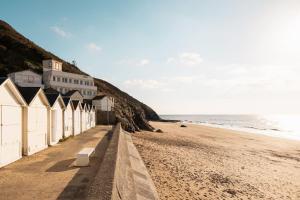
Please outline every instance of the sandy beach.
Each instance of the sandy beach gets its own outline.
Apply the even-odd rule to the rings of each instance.
[[[165,133],[149,132],[141,132],[133,134],[133,140],[145,163],[153,180],[161,199],[231,199],[300,199],[300,142],[254,134],[240,132],[217,128],[195,125],[189,125],[185,128],[181,128],[179,123],[168,123],[152,122],[151,124],[156,128],[162,129]]]

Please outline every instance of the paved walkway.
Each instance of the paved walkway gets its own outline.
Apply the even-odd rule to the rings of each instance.
[[[111,127],[103,126],[98,126],[92,129],[91,129],[86,132],[57,145],[49,148],[31,156],[25,157],[5,167],[0,169],[0,199],[3,200],[27,200],[41,199],[45,200],[56,199],[85,199],[86,193],[98,170],[109,142],[109,134],[107,134]],[[97,147],[95,156],[91,160],[91,166],[79,168],[72,166],[72,164],[75,160],[76,153],[84,147]]]

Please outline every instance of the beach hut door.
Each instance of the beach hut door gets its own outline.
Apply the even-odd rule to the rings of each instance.
[[[20,158],[21,156],[21,130],[22,132],[21,125],[21,109],[19,106],[9,105],[1,105],[0,108],[0,163],[0,167],[2,164],[2,166],[12,162]]]
[[[52,110],[52,142],[56,142],[57,134],[57,112],[56,110]]]

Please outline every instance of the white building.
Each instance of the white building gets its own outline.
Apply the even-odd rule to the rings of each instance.
[[[74,113],[74,107],[72,101],[67,97],[63,97],[64,103],[66,107],[65,106],[64,115],[64,135],[65,137],[69,137],[69,136],[73,135],[74,130],[73,132]]]
[[[23,98],[14,84],[10,79],[4,78],[0,78],[0,92],[1,96],[0,101],[0,114],[1,112],[0,119],[0,167],[4,166],[21,158],[22,156],[22,126],[23,122],[22,117],[22,111],[26,104],[25,100]]]
[[[88,113],[89,115],[88,109],[88,105],[86,103],[82,103],[82,119],[81,117],[82,127],[81,125],[82,129],[82,132],[86,131],[88,129],[87,125],[88,119]]]
[[[27,104],[24,110],[23,115],[23,140],[22,138],[23,154],[26,155],[30,155],[35,153],[48,147],[48,141],[47,143],[48,133],[48,127],[49,123],[48,119],[49,103],[46,96],[41,88],[33,87],[18,87],[19,90],[25,100]]]
[[[74,107],[74,111],[73,116],[74,116],[73,120],[74,118],[73,128],[74,132],[74,136],[80,134],[82,131],[82,107],[80,101],[72,100],[72,103]]]
[[[64,111],[65,107],[64,102],[60,94],[59,93],[53,94],[55,93],[46,93],[46,96],[50,105],[50,110],[49,117],[50,121],[48,141],[48,145],[53,145],[58,143],[60,139],[62,139],[64,135],[64,119],[63,121]]]
[[[23,87],[41,87],[43,88],[42,80],[42,76],[30,70],[25,70],[23,71],[22,71],[11,73],[7,75],[16,85]]]
[[[113,111],[115,100],[114,102],[114,98],[103,94],[104,95],[97,95],[97,96],[93,98],[92,103],[95,107],[96,110],[105,111]]]
[[[73,90],[78,90],[82,94],[85,99],[91,99],[96,96],[97,92],[97,88],[94,84],[94,79],[90,76],[71,73],[65,72],[62,71],[62,63],[58,61],[51,59],[49,60],[44,60],[43,63],[43,79],[45,87],[45,88],[49,88],[50,87],[55,89],[63,94]]]
[[[96,115],[95,106],[92,106],[90,112],[90,127],[92,128],[96,126]]]

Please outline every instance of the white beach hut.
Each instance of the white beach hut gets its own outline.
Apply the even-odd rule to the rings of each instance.
[[[81,120],[82,124],[82,132],[86,131],[87,129],[88,114],[88,110],[87,106],[88,107],[86,103],[82,103],[82,122]]]
[[[87,107],[86,116],[86,127],[88,131],[91,127],[91,117],[90,113],[91,109],[91,105],[88,103],[86,103],[86,109]]]
[[[68,92],[63,95],[65,97],[69,97],[72,101],[75,100],[73,101],[78,101],[83,102],[84,98],[82,94],[77,90],[72,90]]]
[[[60,94],[58,93],[46,93],[46,95],[50,105],[50,110],[49,115],[50,123],[49,130],[50,134],[48,136],[48,145],[53,145],[58,143],[60,139],[62,139],[64,136],[64,122],[63,118],[64,112],[65,107],[64,102]]]
[[[96,118],[95,114],[96,116],[95,106],[91,106],[90,115],[90,126],[91,128],[95,127],[96,123]]]
[[[114,105],[115,105],[115,101],[114,98],[105,94],[100,94],[93,98],[92,103],[92,105],[94,105],[96,110],[105,111],[113,111]]]
[[[22,156],[22,117],[23,107],[27,105],[25,101],[12,81],[8,78],[0,78],[0,167],[4,166],[21,158]]]
[[[74,107],[72,101],[67,97],[63,97],[64,103],[66,107],[65,106],[64,115],[64,135],[65,137],[69,137],[69,136],[73,135],[73,131],[74,115]]]
[[[74,114],[73,112],[74,119],[73,117],[74,121],[73,124],[74,136],[80,134],[82,131],[82,116],[81,118],[82,112],[82,107],[80,101],[75,101],[77,100],[73,101],[72,102],[74,109]]]
[[[19,90],[25,100],[27,104],[24,110],[23,115],[23,136],[22,140],[23,152],[24,155],[30,155],[44,149],[48,147],[47,139],[48,131],[48,117],[49,103],[42,89],[38,87],[18,87]]]

